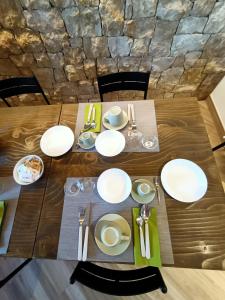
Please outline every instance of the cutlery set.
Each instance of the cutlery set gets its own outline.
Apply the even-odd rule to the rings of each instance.
[[[86,208],[82,208],[84,207],[79,208],[79,227],[78,246],[78,261],[85,261],[87,260],[88,244],[89,229],[91,210],[91,204],[89,204]],[[85,226],[84,243],[83,240],[83,226],[85,222],[86,228]],[[83,244],[83,248],[82,246]]]
[[[151,215],[151,211],[149,206],[145,204],[143,206],[142,204],[140,211],[140,215],[137,217],[136,222],[139,227],[140,245],[141,249],[141,253],[142,257],[146,257],[148,259],[152,258],[151,257],[150,241],[149,234],[149,226],[148,222]],[[144,239],[143,229],[143,225],[144,223],[145,233],[145,237]]]
[[[96,123],[95,118],[96,114],[96,110],[93,103],[91,103],[89,107],[88,116],[86,123],[84,125],[83,130],[82,128],[81,133],[89,130],[92,129],[96,128]]]

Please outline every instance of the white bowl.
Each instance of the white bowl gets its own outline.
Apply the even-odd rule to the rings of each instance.
[[[74,142],[74,136],[73,132],[69,127],[61,125],[57,125],[48,129],[42,136],[42,137],[40,141],[40,147],[43,153],[49,156],[54,157],[60,156],[64,154],[69,151],[72,146]]]
[[[114,130],[105,130],[98,135],[95,142],[95,145],[97,152],[104,156],[109,157],[113,157],[117,155],[123,151],[125,147],[125,143],[126,144],[124,135],[118,131]]]
[[[120,203],[127,199],[129,196],[131,192],[132,187],[132,183],[130,178],[128,174],[124,171],[120,169],[116,168],[112,168],[103,172],[99,177],[97,183],[97,190],[101,198],[105,201],[113,204]]]
[[[14,179],[18,184],[23,185],[27,185],[31,184],[35,182],[43,175],[44,169],[44,165],[43,161],[40,156],[34,155],[29,155],[27,156],[26,156],[22,158],[18,161],[14,167],[13,171],[13,175]],[[42,165],[42,169],[40,174],[36,180],[32,182],[28,183],[20,180],[17,170],[18,167],[26,160],[33,158],[34,157],[40,161]]]

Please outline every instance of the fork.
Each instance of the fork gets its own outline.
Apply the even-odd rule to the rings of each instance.
[[[153,180],[154,182],[154,184],[156,188],[158,199],[159,204],[161,201],[160,192],[159,188],[160,189],[159,181],[157,176],[155,176]]]
[[[131,126],[133,131],[136,131],[137,129],[136,120],[135,119],[134,104],[130,104],[131,114],[131,120],[132,118]]]
[[[78,246],[78,260],[79,262],[82,258],[82,237],[83,225],[85,218],[85,209],[81,207],[80,209],[79,207],[79,229]]]
[[[83,131],[85,131],[91,128],[91,122],[90,121],[93,108],[93,103],[91,103],[89,107],[89,109],[87,121],[84,125]]]

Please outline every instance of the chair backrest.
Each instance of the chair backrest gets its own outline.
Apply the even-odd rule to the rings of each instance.
[[[136,90],[143,91],[144,93],[144,99],[148,98],[147,97],[148,86],[149,80],[150,72],[145,73],[143,72],[121,72],[119,73],[115,73],[103,76],[97,78],[98,82],[98,86],[101,99],[102,102],[103,100],[103,94],[110,92],[124,90]]]
[[[25,77],[11,78],[3,80],[0,81],[0,98],[5,102],[7,106],[11,106],[10,105],[5,98],[7,98],[13,96],[24,94],[37,93],[41,93],[43,96],[47,104],[50,104],[41,87],[38,81],[35,76],[31,77]]]
[[[89,262],[79,262],[70,279],[70,283],[72,284],[77,281],[86,286],[93,289],[106,294],[121,296],[130,296],[134,295],[143,294],[160,288],[163,293],[167,293],[167,288],[162,277],[160,272],[158,268],[152,267],[147,267],[139,269],[133,270],[128,270],[124,271],[107,269],[96,265]]]

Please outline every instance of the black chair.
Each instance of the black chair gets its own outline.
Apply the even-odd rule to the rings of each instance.
[[[0,280],[0,288],[1,288],[10,280],[19,272],[29,263],[33,260],[30,258],[28,259],[27,259],[15,269],[6,277],[4,279]]]
[[[41,93],[45,100],[48,105],[50,105],[49,101],[45,95],[38,81],[35,76],[31,77],[25,77],[11,78],[3,80],[0,81],[0,97],[5,103],[9,108],[11,106],[5,98],[6,98],[23,94],[37,93]]]
[[[139,269],[122,271],[120,270],[114,270],[108,269],[101,267],[89,262],[79,262],[72,275],[71,274],[70,283],[72,284],[76,281],[90,288],[103,293],[111,295],[122,296],[129,296],[143,294],[160,288],[163,293],[167,293],[167,288],[165,284],[161,274],[158,268],[154,267],[147,267]]]
[[[145,73],[143,72],[122,72],[118,73],[115,73],[103,76],[97,78],[98,82],[98,86],[101,100],[103,103],[103,94],[115,91],[128,90],[136,90],[143,91],[144,93],[144,99],[148,98],[147,97],[148,86],[149,80],[150,72]]]
[[[222,143],[212,148],[212,151],[215,151],[223,147],[225,147],[225,142]]]

